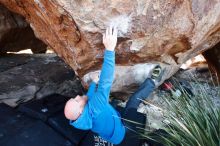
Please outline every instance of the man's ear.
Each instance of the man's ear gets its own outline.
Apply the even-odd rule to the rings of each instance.
[[[73,99],[72,98],[70,99],[66,102],[66,104],[64,108],[64,114],[66,118],[70,120],[73,119],[73,110],[72,106],[73,108],[72,101]]]

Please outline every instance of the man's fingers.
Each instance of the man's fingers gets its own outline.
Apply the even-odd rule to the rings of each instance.
[[[113,33],[113,29],[112,25],[110,25],[109,30],[109,35],[112,35]]]
[[[117,35],[118,31],[116,26],[114,26],[113,35],[117,37]]]
[[[110,29],[112,29],[111,24],[108,29],[109,31],[108,30],[108,35],[111,35],[112,34],[112,30]]]
[[[103,41],[106,37],[106,34],[105,33],[101,34],[103,35]]]
[[[105,37],[108,35],[108,28],[106,28]]]

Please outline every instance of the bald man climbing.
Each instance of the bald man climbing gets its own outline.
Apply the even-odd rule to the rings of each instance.
[[[126,133],[125,127],[118,112],[109,104],[109,98],[110,92],[114,77],[115,63],[115,49],[117,41],[117,29],[112,27],[108,27],[103,37],[103,43],[106,49],[104,53],[104,60],[100,76],[100,80],[97,76],[92,77],[93,81],[90,86],[86,95],[80,96],[79,95],[74,98],[67,101],[64,111],[66,118],[70,120],[70,124],[76,128],[84,130],[91,130],[96,133],[100,136],[107,141],[112,143],[117,144],[121,143],[125,136],[125,131]],[[161,70],[160,66],[158,66],[153,70],[152,77],[153,79],[150,78],[146,79],[144,83],[140,86],[139,90],[132,95],[129,100],[124,114],[124,118],[128,117],[129,120],[129,111],[137,111],[138,106],[142,100],[139,99],[145,99],[152,92],[155,87],[154,81],[160,78]],[[130,113],[133,114],[133,112]]]

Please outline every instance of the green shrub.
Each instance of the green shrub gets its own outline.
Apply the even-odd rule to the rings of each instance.
[[[220,107],[213,103],[213,99],[210,96],[209,91],[205,90],[204,87],[200,86],[199,83],[195,83],[201,88],[196,90],[195,96],[190,96],[183,90],[184,94],[179,97],[162,97],[165,101],[167,105],[166,110],[163,112],[168,122],[162,129],[168,133],[168,135],[159,134],[155,137],[149,135],[149,133],[144,133],[144,137],[154,140],[168,146],[178,146],[176,145],[185,146],[220,146]],[[197,88],[194,84],[194,88]],[[217,97],[219,99],[219,93]]]

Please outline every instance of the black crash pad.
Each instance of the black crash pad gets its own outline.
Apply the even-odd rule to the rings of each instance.
[[[61,112],[49,118],[48,121],[49,125],[54,129],[60,133],[65,137],[69,139],[74,145],[79,145],[83,138],[87,135],[88,131],[84,130],[77,129],[72,126],[69,124],[69,120],[66,119],[63,112]]]
[[[81,146],[95,146],[98,139],[97,135],[91,132],[87,133],[89,131],[85,131],[77,129],[69,125],[69,121],[64,117],[63,110],[65,103],[68,99],[67,97],[64,97],[60,95],[51,95],[49,96],[44,98],[40,100],[33,101],[22,105],[19,108],[19,110],[27,114],[32,117],[43,120],[44,121],[48,121],[49,125],[55,130],[70,140],[73,144]],[[129,132],[129,134],[126,133],[126,137],[125,138],[120,146],[132,146],[139,145],[143,142],[142,141],[138,136],[136,133]],[[134,110],[131,118],[137,122],[142,123],[144,129],[144,124],[146,120],[146,118],[144,114],[139,113],[135,111]],[[117,111],[123,116],[124,108],[120,107],[116,107]],[[106,142],[107,145],[113,145],[111,144]],[[104,141],[101,138],[100,141]]]
[[[28,115],[29,116],[33,117],[37,119],[42,119],[40,120],[46,121],[48,118],[49,117],[56,114],[58,112],[63,111],[64,107],[64,106],[66,102],[70,97],[66,97],[58,94],[53,94],[39,100],[35,100],[27,103],[25,103],[19,106],[18,110]]]
[[[0,104],[0,145],[3,146],[72,146],[72,144],[67,140],[57,133],[51,128],[42,122],[41,121],[30,118],[21,113],[20,113],[9,107],[4,104]]]

